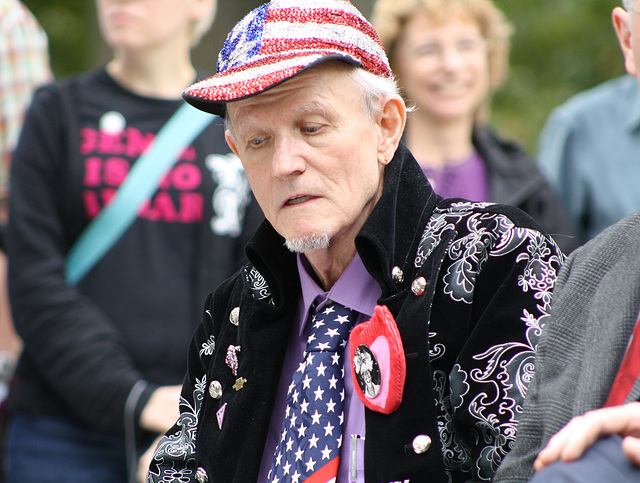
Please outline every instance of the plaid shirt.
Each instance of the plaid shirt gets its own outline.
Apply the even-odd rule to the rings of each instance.
[[[29,10],[19,0],[0,0],[0,189],[5,196],[10,155],[17,142],[25,112],[35,88],[51,79],[47,36]]]

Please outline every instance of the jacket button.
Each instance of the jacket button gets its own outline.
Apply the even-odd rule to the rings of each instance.
[[[392,270],[392,279],[397,283],[402,283],[404,280],[404,274],[401,268],[397,266],[394,266]]]
[[[413,449],[416,454],[422,454],[428,451],[431,445],[431,438],[427,435],[419,435],[414,438],[412,445]]]
[[[209,393],[211,397],[215,399],[219,399],[222,397],[222,393],[223,391],[222,386],[220,382],[216,380],[215,380],[210,383],[209,388]]]
[[[412,282],[412,284],[411,289],[414,294],[418,296],[422,295],[425,291],[427,285],[427,281],[424,277],[420,277],[416,279]]]
[[[235,307],[230,313],[229,318],[230,322],[235,326],[239,326],[239,319],[240,307]]]
[[[207,483],[209,479],[207,474],[204,468],[200,467],[199,467],[196,472],[196,477],[195,475],[196,480],[200,483]]]

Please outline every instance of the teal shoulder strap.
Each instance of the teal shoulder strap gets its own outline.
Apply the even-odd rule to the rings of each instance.
[[[73,246],[67,256],[65,269],[67,282],[73,285],[77,284],[123,234],[135,219],[141,206],[156,190],[161,179],[190,143],[214,120],[215,116],[198,110],[188,104],[184,103],[161,129],[150,146],[133,165],[127,177],[118,190],[110,204],[103,208],[82,233]]]

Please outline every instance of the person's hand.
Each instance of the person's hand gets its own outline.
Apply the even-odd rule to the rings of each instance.
[[[164,386],[160,387],[154,391],[141,413],[140,420],[140,426],[144,429],[160,434],[163,434],[174,425],[179,416],[179,399],[181,391],[181,385],[174,386]]]
[[[555,461],[569,462],[579,459],[587,449],[601,437],[614,434],[624,437],[622,445],[623,451],[633,464],[640,466],[640,402],[634,402],[629,404],[590,411],[581,416],[573,418],[567,425],[551,438],[548,444],[539,454],[534,463],[534,468],[537,472]]]
[[[139,459],[137,469],[136,475],[136,479],[137,483],[145,483],[146,476],[150,466],[153,455],[158,444],[163,435],[162,435],[157,438]]]

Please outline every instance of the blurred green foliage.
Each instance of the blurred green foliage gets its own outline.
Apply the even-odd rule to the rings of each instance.
[[[505,13],[516,29],[512,38],[511,68],[508,80],[504,87],[495,97],[492,110],[492,122],[503,134],[521,141],[533,155],[536,151],[538,135],[550,111],[574,94],[606,80],[624,73],[623,58],[611,22],[611,10],[621,2],[613,0],[493,0]]]
[[[520,141],[533,155],[536,151],[538,134],[551,109],[558,105],[574,94],[624,72],[622,58],[610,20],[611,9],[620,3],[614,0],[494,0],[515,27],[512,43],[511,70],[507,83],[495,97],[492,112],[492,123],[506,136]],[[26,4],[38,18],[49,35],[52,64],[55,76],[59,78],[94,67],[108,59],[108,51],[102,43],[97,27],[94,2],[90,0],[24,0]],[[245,13],[264,2],[260,0],[219,0],[218,15],[213,30],[193,53],[196,65],[212,72],[215,68],[215,59],[226,34]],[[370,14],[374,0],[353,0],[354,4],[366,15]]]

